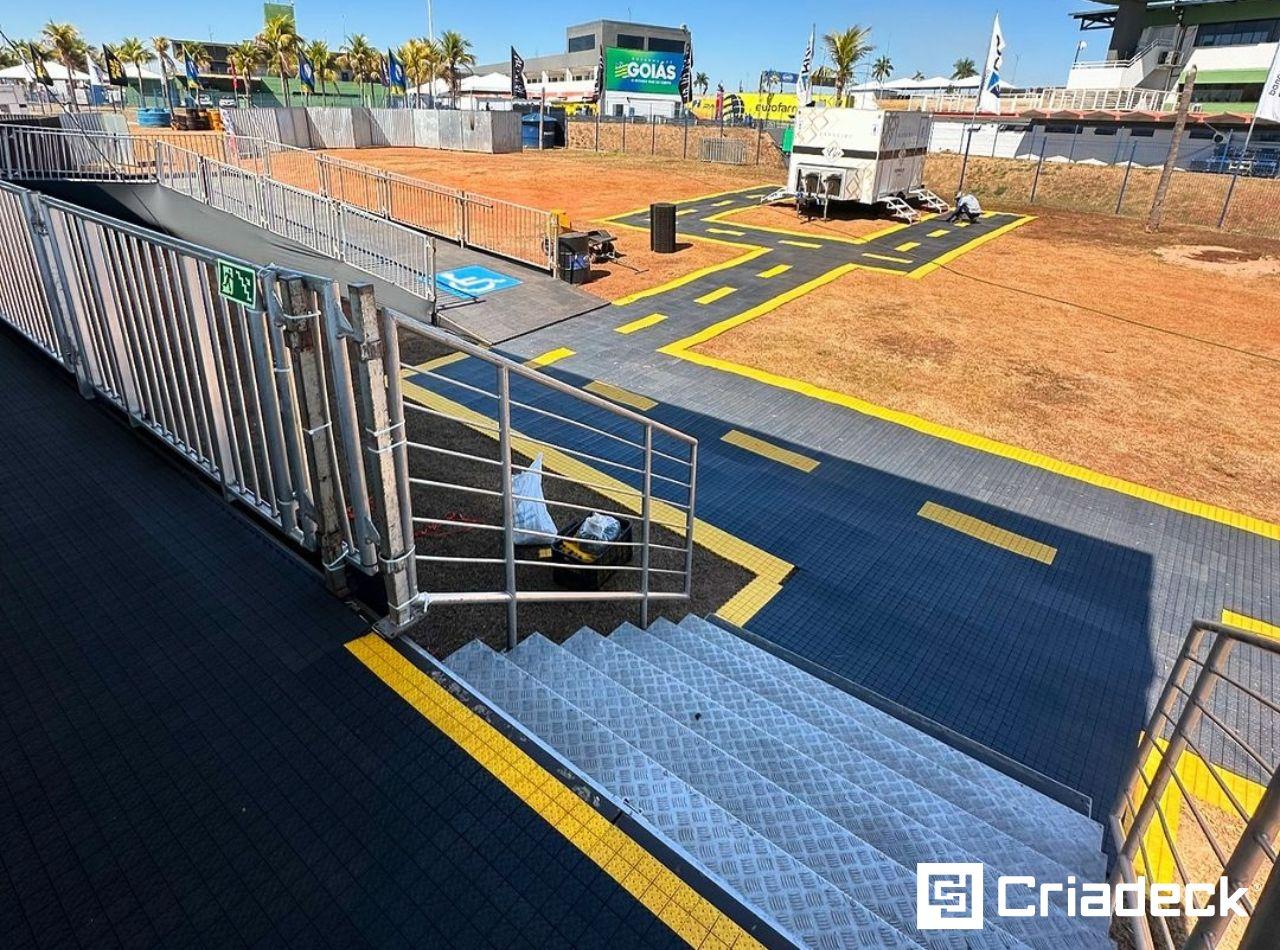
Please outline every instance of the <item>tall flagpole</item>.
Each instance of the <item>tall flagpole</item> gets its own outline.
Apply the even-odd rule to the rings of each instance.
[[[992,59],[992,46],[996,41],[994,22],[992,36],[985,59],[983,70],[980,82],[975,91],[975,102],[969,126],[967,132],[959,180],[957,186],[957,194],[962,194],[965,179],[976,118],[980,109],[982,95],[986,87],[989,67]]]
[[[1244,145],[1242,149],[1242,157],[1247,158],[1247,152],[1253,136],[1258,118],[1258,113],[1262,107],[1262,98],[1261,96],[1258,105],[1254,112],[1249,125]],[[1280,44],[1278,44],[1268,73],[1268,79],[1277,74],[1277,66],[1280,62]],[[1261,95],[1265,96],[1267,92],[1265,84]]]

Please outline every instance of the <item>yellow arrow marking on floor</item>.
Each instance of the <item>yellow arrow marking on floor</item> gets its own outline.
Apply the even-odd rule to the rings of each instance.
[[[648,411],[657,405],[656,401],[644,396],[598,380],[594,380],[582,387],[586,390],[609,400],[634,408],[640,411]]]
[[[737,430],[731,430],[722,437],[722,441],[761,456],[807,473],[812,472],[820,463],[816,460]]]
[[[549,365],[574,355],[575,351],[562,347],[544,353],[525,362],[524,366],[533,369],[538,369]]]
[[[666,315],[659,313],[656,313],[640,318],[615,328],[615,332],[622,334],[630,334],[657,324],[667,319]]]
[[[735,292],[737,288],[724,286],[695,299],[695,302],[699,304],[709,304],[719,300]]]
[[[1056,548],[1004,529],[985,521],[932,502],[926,502],[917,513],[920,517],[997,547],[1046,564],[1052,564],[1057,554]]]
[[[780,264],[759,273],[756,275],[761,278],[771,278],[779,275],[791,269],[792,265],[786,264]]]

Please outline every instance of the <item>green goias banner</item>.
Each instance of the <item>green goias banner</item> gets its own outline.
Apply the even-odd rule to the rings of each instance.
[[[683,66],[683,54],[674,52],[661,52],[624,49],[611,47],[604,50],[605,90],[623,92],[657,94],[679,96],[679,76]]]

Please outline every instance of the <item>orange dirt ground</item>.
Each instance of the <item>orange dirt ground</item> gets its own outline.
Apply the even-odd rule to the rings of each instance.
[[[410,148],[353,149],[325,151],[331,155],[413,177],[543,209],[565,210],[577,228],[603,226],[615,234],[625,263],[643,272],[638,274],[618,264],[597,265],[585,290],[609,300],[666,282],[698,268],[727,260],[743,252],[734,248],[702,242],[686,244],[674,255],[655,255],[648,250],[648,234],[599,223],[601,219],[658,201],[680,200],[706,194],[781,180],[778,169],[713,165],[667,158],[562,150],[495,155]]]
[[[1279,521],[1280,391],[1280,243],[1184,227],[1147,235],[1136,222],[1108,216],[1052,212],[979,248],[919,281],[885,274],[858,271],[700,346],[709,355],[778,373],[1171,492]]]

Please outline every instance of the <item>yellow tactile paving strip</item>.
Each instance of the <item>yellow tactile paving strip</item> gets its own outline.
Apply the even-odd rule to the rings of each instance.
[[[709,304],[724,298],[735,292],[738,288],[727,286],[722,286],[695,299],[695,302],[699,304]]]
[[[1221,619],[1223,623],[1251,632],[1276,639],[1280,639],[1280,626],[1274,625],[1252,617],[1225,609],[1221,613]]]
[[[576,353],[572,349],[561,347],[544,353],[531,359],[523,364],[527,367],[536,369],[547,366],[564,359],[572,356]]]
[[[630,391],[599,380],[594,380],[584,385],[584,389],[599,396],[644,412],[653,408],[658,404],[656,400]]]
[[[817,468],[820,463],[814,459],[737,430],[731,430],[721,437],[722,441],[761,456],[807,473]]]
[[[917,513],[921,517],[986,543],[1048,565],[1052,564],[1057,554],[1056,548],[947,507],[931,502],[926,502]]]
[[[366,667],[517,796],[692,947],[708,950],[762,947],[758,941],[618,827],[614,825],[496,729],[405,658],[381,637],[372,633],[346,644],[347,649]]]
[[[655,325],[667,319],[666,315],[659,313],[655,313],[627,323],[615,328],[615,332],[626,335],[631,334]]]

